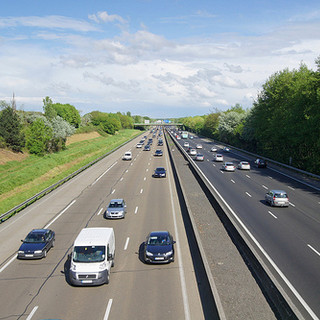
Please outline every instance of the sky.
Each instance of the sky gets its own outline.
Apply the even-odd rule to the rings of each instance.
[[[70,104],[76,107],[82,115],[95,110],[106,112],[129,112],[133,115],[148,116],[152,118],[173,118],[208,114],[217,111],[224,111],[239,103],[244,109],[250,109],[268,78],[278,71],[298,69],[302,62],[310,69],[316,70],[315,60],[320,56],[320,0],[231,0],[227,1],[205,0],[56,0],[0,0],[0,99],[10,103],[14,94],[17,108],[26,111],[43,111],[43,99],[48,95],[54,103]]]

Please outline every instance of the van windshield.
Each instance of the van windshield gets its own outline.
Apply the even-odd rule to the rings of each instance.
[[[94,262],[101,262],[105,260],[105,246],[75,246],[73,252],[73,261],[76,262],[83,262],[87,263]]]

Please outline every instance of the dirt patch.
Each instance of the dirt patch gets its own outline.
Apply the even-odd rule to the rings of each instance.
[[[6,163],[6,162],[13,161],[21,161],[28,157],[28,154],[20,153],[22,152],[18,153],[5,149],[0,149],[0,165],[2,165]]]
[[[100,134],[98,132],[94,131],[95,132],[85,133],[75,134],[70,137],[67,138],[66,146],[67,145],[69,145],[73,143],[82,141],[87,140],[88,140],[100,137]]]

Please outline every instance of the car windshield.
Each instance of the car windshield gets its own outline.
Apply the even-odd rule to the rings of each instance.
[[[148,245],[155,246],[164,245],[168,245],[170,244],[170,240],[169,236],[150,236],[148,240]]]
[[[105,260],[105,246],[76,246],[73,251],[73,261],[76,262],[82,262],[86,263],[95,262],[101,262]]]
[[[123,207],[122,203],[120,202],[112,202],[109,204],[109,208],[119,208]]]
[[[279,194],[281,193],[277,193],[273,195],[275,196],[273,197],[278,198],[287,198],[287,194],[283,193]]]
[[[43,234],[39,234],[31,233],[25,238],[24,242],[31,243],[41,243],[45,242],[45,238]]]

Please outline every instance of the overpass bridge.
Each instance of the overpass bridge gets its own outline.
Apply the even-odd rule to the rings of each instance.
[[[171,123],[160,122],[162,123],[156,122],[152,122],[148,123],[134,123],[134,127],[143,126],[178,126],[179,127],[183,126],[183,123],[177,123],[169,122]]]

